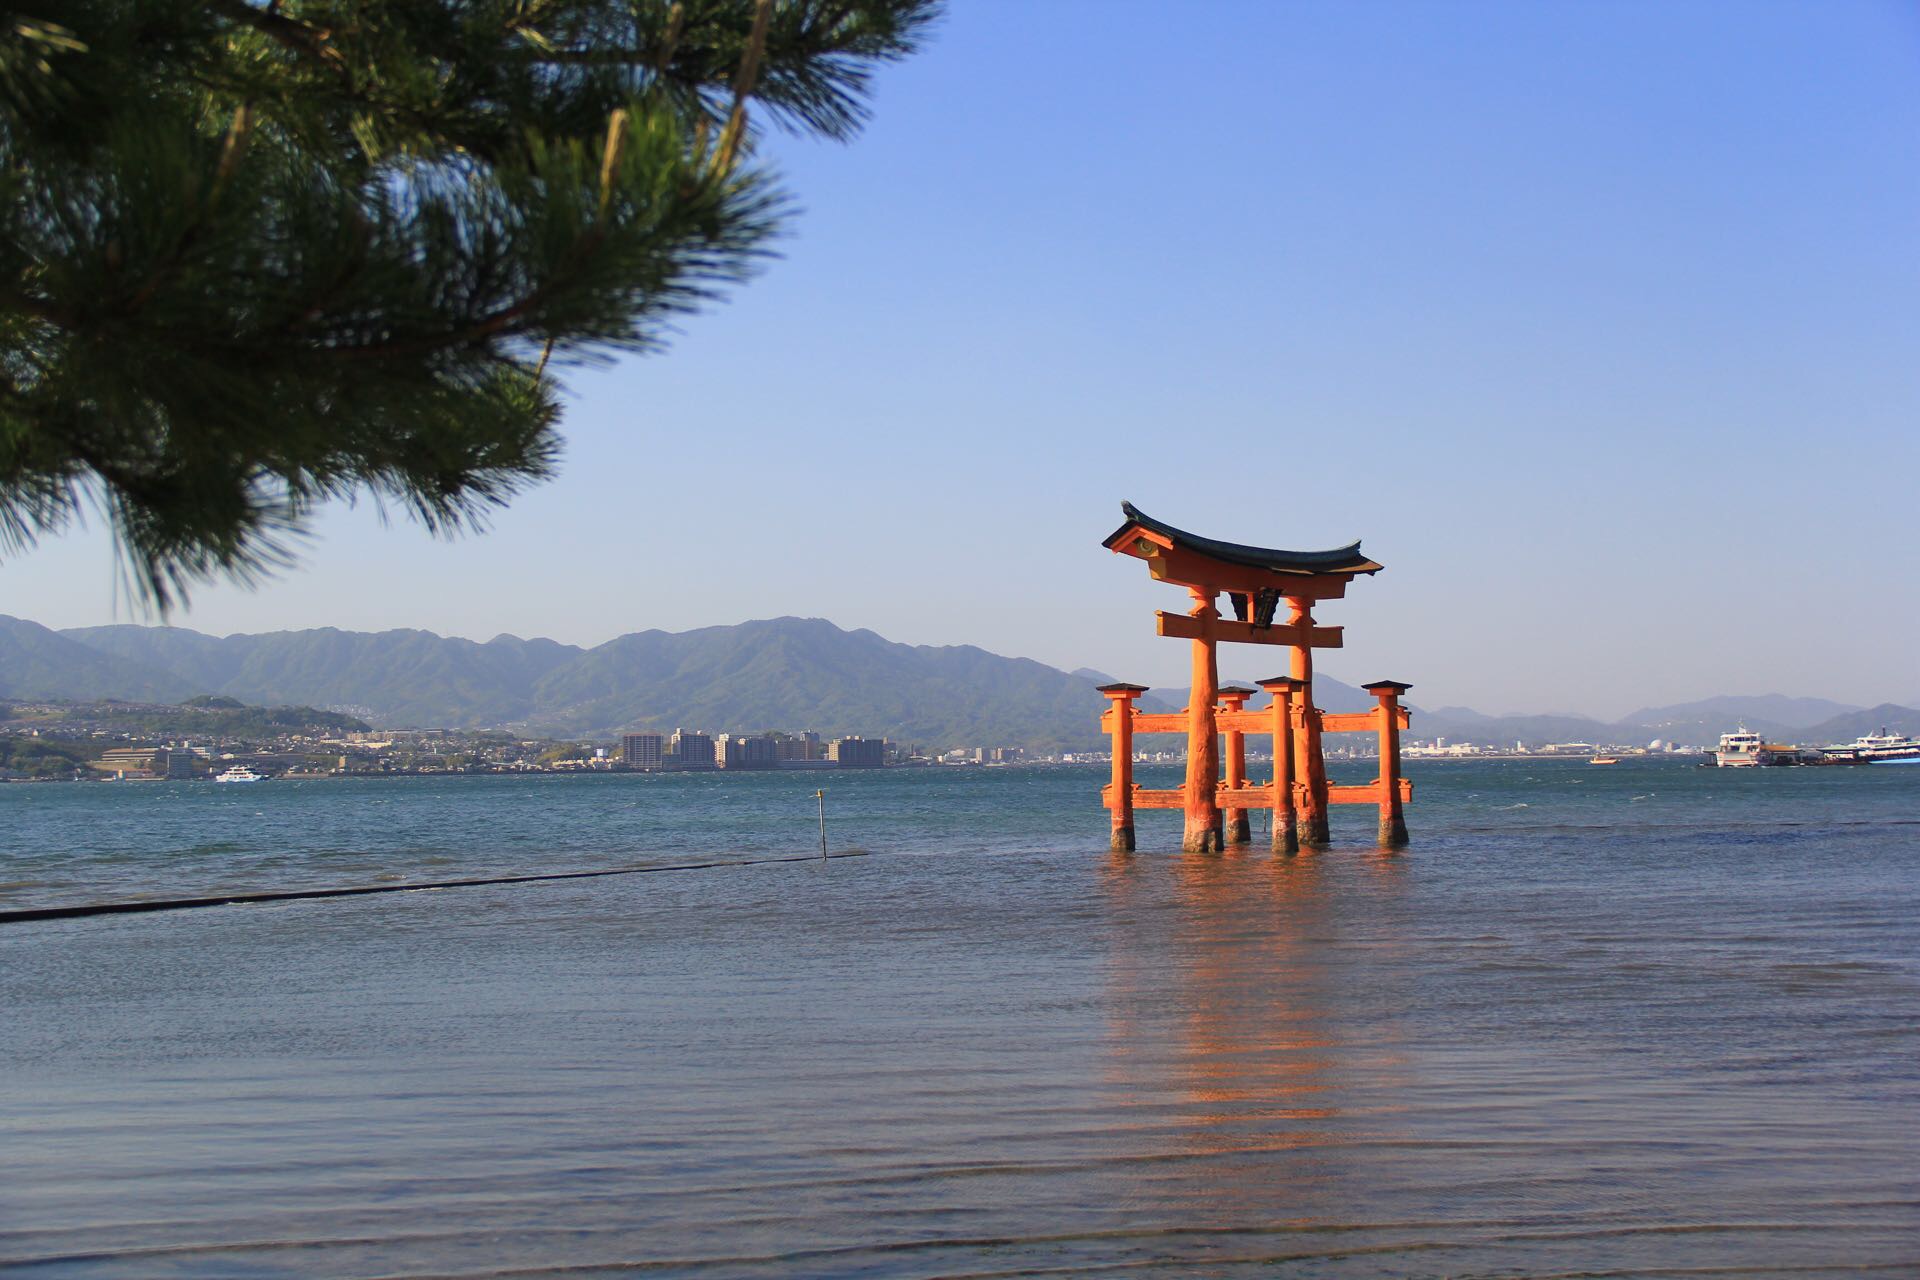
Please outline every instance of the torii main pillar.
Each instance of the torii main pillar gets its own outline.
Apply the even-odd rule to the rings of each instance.
[[[1312,645],[1304,643],[1291,645],[1290,673],[1301,689],[1306,713],[1298,721],[1294,756],[1299,765],[1302,794],[1297,812],[1298,844],[1308,848],[1323,848],[1330,842],[1327,781],[1321,741],[1321,721],[1314,706]],[[1301,632],[1310,634],[1312,627],[1311,600],[1289,597],[1290,622]]]
[[[1219,769],[1219,742],[1213,714],[1218,693],[1217,650],[1215,636],[1218,619],[1215,594],[1196,587],[1190,589],[1195,603],[1188,616],[1194,620],[1196,630],[1192,643],[1192,670],[1187,716],[1188,745],[1184,791],[1185,826],[1182,849],[1187,852],[1220,852],[1225,845],[1221,814],[1215,799]]]

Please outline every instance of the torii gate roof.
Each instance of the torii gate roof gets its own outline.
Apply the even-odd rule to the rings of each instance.
[[[1155,540],[1222,563],[1287,575],[1336,575],[1373,574],[1384,567],[1361,554],[1359,541],[1338,548],[1304,552],[1231,543],[1190,533],[1147,516],[1128,501],[1121,504],[1128,521],[1102,543],[1111,550],[1123,551],[1123,544],[1143,531]]]

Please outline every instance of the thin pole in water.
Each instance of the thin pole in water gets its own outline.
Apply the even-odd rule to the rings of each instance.
[[[827,861],[828,853],[824,800],[825,792],[822,788],[816,792],[819,809],[820,844],[822,861]]]

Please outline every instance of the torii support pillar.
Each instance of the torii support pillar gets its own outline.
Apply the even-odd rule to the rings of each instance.
[[[1293,854],[1299,847],[1296,823],[1294,754],[1293,749],[1296,705],[1299,683],[1290,677],[1278,677],[1259,682],[1261,688],[1272,695],[1271,707],[1274,771],[1271,786],[1271,848],[1274,853]]]
[[[1182,852],[1220,852],[1224,846],[1221,816],[1216,802],[1219,768],[1219,742],[1214,710],[1218,695],[1217,651],[1214,624],[1219,620],[1214,592],[1192,587],[1193,607],[1188,615],[1197,621],[1197,634],[1192,642],[1192,676],[1187,715],[1188,742],[1184,796],[1185,825]]]
[[[1301,708],[1295,735],[1295,768],[1303,786],[1297,824],[1299,845],[1323,849],[1330,843],[1328,786],[1321,743],[1321,721],[1314,703],[1312,647],[1300,642],[1291,647],[1291,677],[1298,682]],[[1310,598],[1288,597],[1290,619],[1300,636],[1308,635],[1313,625]]]
[[[1222,751],[1225,767],[1225,787],[1230,792],[1237,792],[1245,786],[1246,776],[1244,731],[1233,721],[1224,717],[1227,726],[1222,732]],[[1248,810],[1229,807],[1224,812],[1223,830],[1226,844],[1232,846],[1246,845],[1251,843],[1251,830]],[[1218,696],[1220,709],[1229,715],[1243,711],[1247,701],[1256,691],[1243,687],[1229,686],[1221,689]]]
[[[1116,852],[1133,852],[1136,846],[1134,822],[1132,769],[1134,701],[1148,689],[1144,686],[1116,682],[1099,688],[1110,701],[1111,743],[1111,787],[1112,793],[1110,850]]]
[[[1380,681],[1361,686],[1378,700],[1379,748],[1379,771],[1378,786],[1380,810],[1378,841],[1380,848],[1397,849],[1409,843],[1404,817],[1400,776],[1400,718],[1399,699],[1411,686],[1400,682]]]

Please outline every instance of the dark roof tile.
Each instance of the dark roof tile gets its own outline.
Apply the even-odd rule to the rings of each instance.
[[[1306,552],[1249,546],[1195,535],[1147,516],[1128,501],[1121,504],[1128,521],[1103,542],[1112,550],[1135,525],[1171,540],[1175,545],[1224,562],[1282,573],[1311,574],[1339,574],[1374,573],[1384,567],[1362,555],[1358,541],[1340,548]]]

